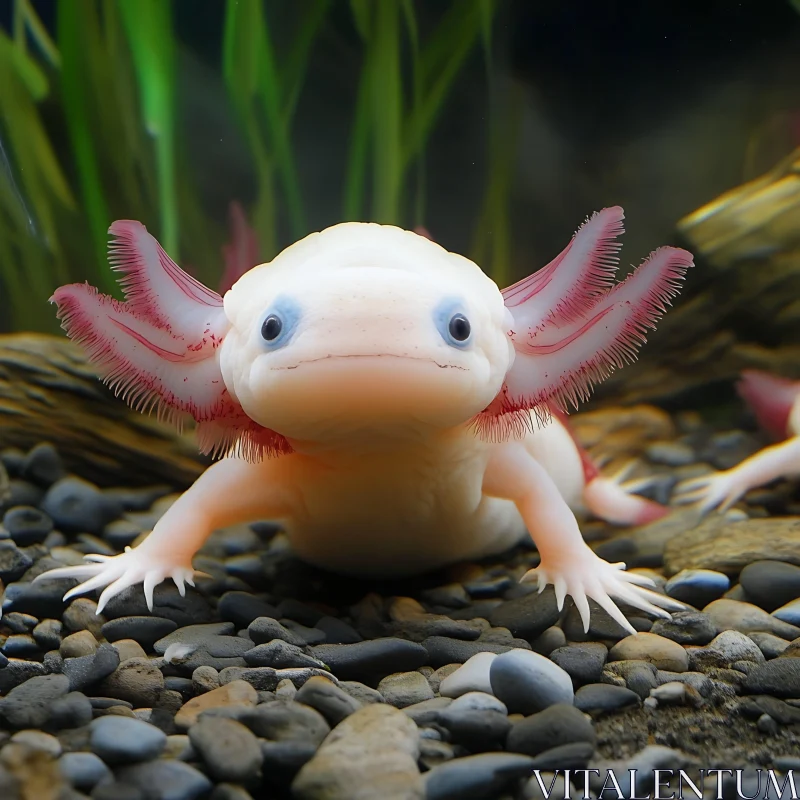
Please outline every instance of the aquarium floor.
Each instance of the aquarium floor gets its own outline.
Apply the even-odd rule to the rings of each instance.
[[[104,490],[65,472],[58,453],[45,443],[27,453],[3,451],[5,512],[0,539],[0,577],[5,585],[0,637],[0,797],[4,800],[236,800],[281,798],[305,800],[527,798],[544,796],[535,775],[573,769],[568,795],[582,798],[585,778],[591,797],[619,797],[606,772],[611,769],[623,796],[630,796],[630,770],[635,770],[637,797],[654,796],[654,770],[682,770],[698,782],[704,770],[744,770],[723,779],[723,796],[754,795],[759,769],[775,771],[780,784],[787,770],[800,770],[800,627],[800,612],[771,614],[800,596],[799,486],[786,481],[751,493],[728,514],[701,515],[685,507],[640,529],[614,529],[594,521],[583,524],[584,535],[603,557],[643,570],[690,608],[666,622],[626,608],[640,634],[630,637],[596,606],[586,635],[570,602],[559,613],[551,588],[540,595],[518,579],[538,558],[530,547],[412,580],[364,582],[330,575],[296,560],[283,533],[267,522],[215,532],[194,563],[210,575],[182,598],[171,584],[158,587],[153,613],[148,612],[140,586],[127,590],[96,616],[96,594],[62,602],[73,581],[29,583],[39,573],[92,552],[116,553],[148,531],[174,498],[158,488]],[[657,475],[647,493],[667,503],[677,479],[737,463],[764,442],[749,431],[716,429],[685,413],[640,450],[640,473]],[[642,444],[641,417],[629,437]],[[615,427],[614,442],[626,438],[624,424]],[[716,782],[706,778],[706,796],[715,796]],[[563,783],[557,782],[553,797],[565,797]]]

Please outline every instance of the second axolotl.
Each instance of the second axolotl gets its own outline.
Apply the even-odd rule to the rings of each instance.
[[[38,578],[83,578],[67,597],[104,587],[97,611],[123,589],[141,582],[151,610],[154,586],[171,577],[182,593],[195,576],[191,558],[213,531],[235,523],[265,519],[282,520],[296,555],[314,565],[352,575],[400,576],[502,552],[530,533],[540,553],[540,565],[522,578],[554,585],[559,608],[570,594],[588,631],[591,597],[628,631],[633,629],[612,598],[660,616],[683,606],[650,589],[650,579],[599,558],[584,541],[565,496],[574,468],[563,465],[565,429],[557,421],[542,429],[550,414],[586,398],[592,385],[634,357],[693,262],[688,251],[666,247],[653,252],[624,282],[614,282],[623,216],[621,208],[608,208],[590,218],[553,262],[503,292],[476,264],[413,232],[375,223],[343,223],[310,235],[241,277],[223,298],[183,272],[139,223],[124,220],[111,225],[110,264],[123,275],[124,303],[103,295],[87,284],[65,285],[53,294],[64,328],[85,350],[106,381],[131,404],[177,422],[193,417],[202,450],[221,456],[168,510],[141,544],[115,557],[90,555],[87,564],[54,569]],[[605,479],[586,484],[582,500],[598,514],[622,523],[646,519],[654,507]]]

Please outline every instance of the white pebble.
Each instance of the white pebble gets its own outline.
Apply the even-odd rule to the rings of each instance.
[[[493,694],[489,675],[492,663],[498,655],[490,652],[480,652],[471,657],[459,668],[440,683],[439,690],[441,696],[455,698],[470,692],[482,692],[488,694]]]

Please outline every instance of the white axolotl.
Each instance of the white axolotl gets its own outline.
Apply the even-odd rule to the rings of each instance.
[[[611,597],[660,616],[683,606],[650,589],[651,580],[601,559],[586,545],[566,498],[616,522],[646,521],[662,510],[605,479],[586,481],[579,450],[562,424],[537,429],[550,412],[586,397],[592,384],[634,358],[648,328],[653,328],[693,261],[688,251],[665,247],[656,251],[624,282],[614,283],[623,212],[610,207],[589,218],[554,262],[502,292],[476,264],[413,232],[375,223],[343,223],[305,237],[268,263],[251,268],[222,298],[183,272],[138,222],[120,221],[111,225],[110,263],[122,275],[125,303],[103,295],[85,283],[58,288],[53,297],[66,332],[84,346],[103,378],[132,405],[176,421],[194,418],[202,451],[222,456],[171,506],[142,544],[115,557],[87,555],[88,564],[54,569],[39,577],[85,579],[65,597],[102,588],[97,611],[126,587],[141,583],[151,610],[154,586],[171,576],[182,593],[195,576],[191,558],[214,530],[239,522],[267,519],[282,521],[298,557],[339,573],[377,577],[405,575],[502,552],[530,533],[539,551],[541,564],[522,579],[554,584],[559,609],[570,594],[588,631],[591,597],[627,630],[634,630]]]
[[[793,381],[761,371],[749,370],[744,372],[736,387],[740,395],[754,412],[759,424],[777,443],[767,447],[732,468],[685,481],[676,487],[675,502],[682,504],[696,502],[705,513],[716,507],[721,511],[727,510],[749,490],[783,477],[790,478],[800,476],[800,381]]]

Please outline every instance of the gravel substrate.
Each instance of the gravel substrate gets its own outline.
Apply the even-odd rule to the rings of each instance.
[[[530,547],[413,581],[367,584],[322,573],[294,560],[283,534],[267,522],[217,532],[194,561],[211,576],[181,598],[173,584],[158,586],[151,615],[138,585],[114,599],[98,617],[94,595],[61,601],[72,580],[30,584],[35,576],[54,566],[80,563],[85,552],[116,553],[148,531],[174,498],[163,488],[102,490],[64,471],[57,451],[44,443],[27,453],[0,452],[3,521],[0,531],[0,578],[5,588],[0,634],[0,797],[4,800],[246,800],[250,798],[426,800],[521,800],[544,796],[533,770],[539,770],[547,788],[554,770],[590,768],[624,777],[637,768],[639,796],[652,790],[653,769],[744,769],[745,792],[759,769],[800,770],[800,523],[797,485],[785,483],[751,492],[733,511],[701,520],[686,508],[642,529],[615,530],[590,522],[585,533],[600,554],[646,572],[670,595],[690,606],[667,622],[625,608],[638,633],[630,636],[594,604],[588,635],[569,601],[560,615],[550,588],[540,595],[517,580],[538,558]],[[681,416],[673,437],[649,444],[647,471],[663,475],[651,492],[663,501],[677,479],[733,464],[762,444],[751,433],[710,431],[693,415]],[[618,797],[591,778],[590,796]],[[557,776],[553,797],[565,797],[563,775]],[[585,795],[581,784],[565,788],[573,798]]]

